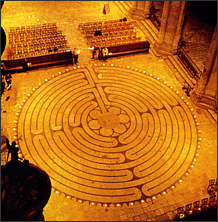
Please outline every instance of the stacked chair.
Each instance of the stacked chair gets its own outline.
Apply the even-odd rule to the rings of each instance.
[[[13,51],[14,55],[12,59],[19,59],[21,58],[34,56],[43,55],[51,53],[64,52],[69,50],[69,47],[67,45],[67,40],[65,39],[66,35],[62,35],[62,31],[58,30],[57,27],[56,23],[50,24],[52,23],[44,23],[46,24],[41,24],[29,26],[13,27],[10,28],[10,32],[8,34],[9,44],[11,47]]]

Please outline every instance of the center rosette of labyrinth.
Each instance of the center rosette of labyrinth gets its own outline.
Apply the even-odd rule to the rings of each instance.
[[[184,97],[173,91],[171,87],[156,78],[145,73],[117,67],[98,66],[76,69],[55,75],[49,80],[35,88],[23,105],[17,120],[17,143],[24,157],[33,163],[37,164],[49,174],[53,187],[67,196],[92,202],[109,203],[120,203],[136,201],[161,195],[185,179],[192,169],[197,158],[197,147],[200,147],[196,124],[196,118],[193,114],[190,107]]]
[[[98,134],[100,134],[103,136],[118,136],[123,133],[127,130],[130,119],[129,119],[128,115],[125,114],[121,112],[121,109],[116,107],[110,107],[108,110],[108,112],[102,113],[102,112],[98,110],[94,110],[90,112],[90,115],[91,119],[88,124],[90,125],[88,126]]]

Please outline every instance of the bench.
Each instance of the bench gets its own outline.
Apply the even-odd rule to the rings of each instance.
[[[67,63],[71,63],[73,62],[72,57],[72,52],[70,51],[66,52],[54,53],[44,55],[29,57],[27,57],[27,60],[29,64],[28,66],[28,70],[33,69],[44,67],[52,65],[57,65]],[[17,59],[15,60],[2,60],[7,68],[3,71],[6,73],[24,72],[22,71],[24,70],[22,64],[24,63],[24,59]]]
[[[106,47],[108,48],[108,57],[123,55],[128,54],[144,52],[149,52],[150,44],[148,41],[141,41],[139,42],[119,45]]]

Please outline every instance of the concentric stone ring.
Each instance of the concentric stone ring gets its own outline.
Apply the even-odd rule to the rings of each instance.
[[[108,203],[126,203],[151,198],[165,192],[173,186],[184,177],[193,164],[198,144],[198,138],[196,120],[184,99],[167,85],[156,78],[145,73],[124,68],[103,66],[96,67],[92,66],[69,71],[52,78],[37,88],[27,100],[23,106],[18,118],[17,133],[19,147],[24,157],[35,164],[37,164],[49,174],[53,187],[66,195],[91,202]]]

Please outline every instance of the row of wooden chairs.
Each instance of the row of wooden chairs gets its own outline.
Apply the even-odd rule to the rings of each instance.
[[[101,31],[103,33],[117,33],[122,32],[126,30],[133,30],[134,28],[134,26],[130,26],[130,25],[128,26],[113,27],[109,27],[104,29],[97,29],[97,30],[93,28],[89,29],[86,30],[82,32],[82,33],[86,35],[93,34],[93,36],[96,31]]]
[[[90,31],[94,30],[93,31],[97,30],[101,30],[114,29],[124,27],[129,27],[133,28],[135,27],[131,24],[127,24],[123,25],[119,24],[120,25],[116,24],[118,25],[104,25],[100,27],[87,27],[81,30],[84,32]]]
[[[209,198],[205,198],[200,201],[195,201],[194,203],[188,204],[184,206],[177,208],[177,214],[178,220],[180,217],[180,219],[184,217],[188,216],[195,213],[201,212],[203,210],[208,210],[210,208],[216,208],[217,206],[217,198],[214,194],[214,196],[210,196]]]
[[[22,32],[9,32],[8,35],[9,39],[13,39],[20,38],[28,36],[39,36],[54,35],[60,36],[62,35],[62,31],[58,31],[57,29],[55,30],[49,30],[43,31],[37,30],[39,31]]]
[[[20,47],[23,46],[21,45],[26,46],[30,44],[37,44],[53,42],[59,42],[57,41],[65,42],[66,45],[67,41],[65,38],[65,36],[57,36],[59,37],[54,37],[40,38],[40,37],[29,39],[25,41],[18,42],[14,42],[10,43],[9,41],[9,44],[13,47]]]
[[[35,53],[35,51],[27,53],[23,53],[17,54],[12,57],[12,59],[18,59],[28,57],[30,57],[37,56],[50,54],[55,52],[53,51],[44,50],[42,51],[36,51]],[[55,53],[62,52],[70,51],[69,47],[65,48],[59,48],[57,52],[56,50]]]
[[[136,32],[129,31],[127,32],[126,32],[122,34],[120,33],[116,35],[117,34],[111,34],[104,36],[106,35],[98,36],[93,36],[89,37],[88,35],[87,39],[88,41],[97,40],[95,41],[110,40],[120,39],[128,37],[133,38],[131,37],[136,37]]]
[[[109,20],[107,21],[92,22],[84,23],[79,23],[78,28],[83,30],[84,29],[92,27],[95,28],[101,28],[103,26],[124,26],[129,24],[133,24],[133,22],[129,22],[125,21],[120,22],[120,20]]]
[[[42,34],[35,34],[35,35],[33,34],[13,36],[14,37],[9,37],[9,44],[11,44],[15,43],[28,41],[38,39],[53,38],[57,38],[62,36],[62,32],[60,30],[59,32],[53,33],[49,33],[41,35]]]
[[[99,42],[93,41],[92,41],[89,43],[88,44],[91,48],[92,46],[99,47],[103,47],[103,46],[107,47],[116,45],[120,45],[124,44],[133,43],[139,42],[141,41],[141,37],[135,37],[137,38],[129,39],[126,38],[114,40],[104,41]]]
[[[57,48],[57,50],[60,48],[67,47],[66,43],[64,42],[59,41],[57,42],[46,43],[36,44],[30,44],[26,46],[18,47],[17,48],[13,47],[12,49],[14,53],[15,54],[19,54],[37,51],[49,50],[51,47],[51,49],[53,48]]]
[[[18,59],[28,57],[30,57],[44,55],[53,53],[64,52],[70,51],[70,48],[68,47],[60,47],[55,49],[54,47],[50,47],[52,48],[41,50],[36,50],[35,52],[35,50],[28,52],[15,54],[12,58],[13,59]]]
[[[57,27],[56,23],[43,23],[45,24],[40,24],[28,26],[14,27],[10,27],[10,32],[14,32],[12,33],[17,32],[17,33],[19,32],[23,32],[35,30],[41,30],[39,29],[43,30],[55,28],[57,28]]]

